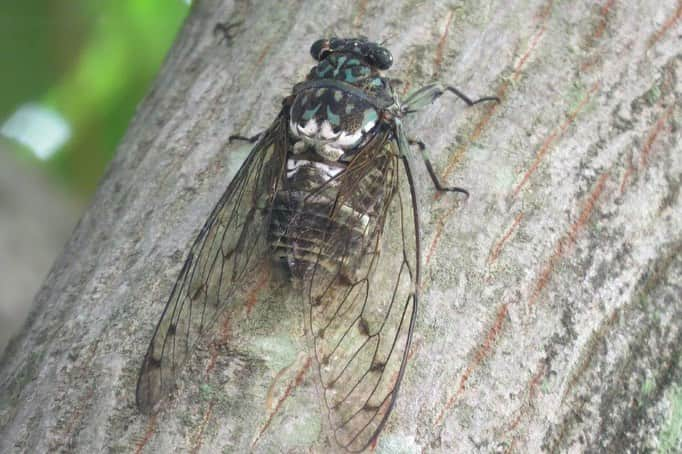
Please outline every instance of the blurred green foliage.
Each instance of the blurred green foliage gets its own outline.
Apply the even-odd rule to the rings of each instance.
[[[20,106],[29,102],[36,102],[55,110],[69,123],[72,135],[68,142],[46,161],[37,160],[25,147],[16,147],[21,156],[44,166],[77,193],[86,196],[92,192],[124,133],[137,105],[148,90],[189,9],[188,1],[180,0],[24,0],[4,2],[0,8],[0,53],[3,57],[3,69],[0,73],[0,124]]]

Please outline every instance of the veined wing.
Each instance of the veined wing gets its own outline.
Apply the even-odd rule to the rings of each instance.
[[[220,313],[231,301],[248,275],[268,253],[267,230],[272,202],[283,172],[287,146],[286,121],[283,112],[256,144],[213,210],[192,246],[157,325],[139,374],[136,393],[136,399],[139,409],[147,414],[155,411],[156,404],[173,389],[176,376],[192,351],[197,339],[211,328]]]
[[[394,404],[405,368],[416,313],[420,262],[418,215],[414,187],[407,158],[400,153],[398,136],[403,132],[398,129],[376,136],[339,177],[341,181],[327,231],[308,280],[309,319],[321,385],[332,429],[337,443],[349,451],[362,451],[374,441],[385,424]]]

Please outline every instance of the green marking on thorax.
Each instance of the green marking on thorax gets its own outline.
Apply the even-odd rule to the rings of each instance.
[[[377,119],[378,119],[378,115],[375,109],[366,109],[363,114],[363,120],[362,124],[363,128],[370,123],[376,123]]]
[[[334,126],[339,126],[340,124],[340,116],[333,113],[330,108],[331,107],[327,106],[327,117],[330,123]]]
[[[357,78],[352,75],[352,70],[347,68],[346,70],[345,68],[345,75],[344,80],[349,83],[353,83],[353,82],[357,81]]]
[[[336,67],[333,74],[335,76],[337,76],[343,64],[347,59],[345,56],[340,56],[338,59]]]
[[[350,114],[353,110],[355,106],[351,103],[347,104],[346,103],[345,112],[346,114]]]
[[[320,106],[320,104],[319,104],[313,109],[309,109],[304,112],[302,116],[302,119],[307,120],[309,120],[314,117]]]
[[[332,69],[330,65],[325,61],[326,62],[321,63],[317,68],[317,72],[318,76],[323,77]],[[322,67],[322,69],[319,68]]]
[[[336,90],[334,93],[334,98],[336,102],[340,102],[341,101],[343,97],[343,93],[339,90]]]

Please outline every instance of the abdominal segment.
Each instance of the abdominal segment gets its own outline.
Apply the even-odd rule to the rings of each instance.
[[[302,278],[314,268],[333,274],[342,273],[344,279],[353,280],[352,270],[365,253],[365,246],[383,197],[382,175],[379,169],[364,169],[362,178],[357,181],[352,191],[339,192],[341,188],[348,188],[349,178],[357,177],[356,172],[347,170],[347,164],[339,162],[327,162],[306,158],[306,154],[300,155],[290,154],[286,164],[286,172],[282,186],[275,196],[270,224],[269,239],[276,259],[285,264],[295,278]]]

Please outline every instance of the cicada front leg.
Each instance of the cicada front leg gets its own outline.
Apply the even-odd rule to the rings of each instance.
[[[452,86],[444,86],[437,83],[424,86],[410,94],[402,104],[402,113],[406,115],[417,112],[432,103],[446,92],[449,91],[453,93],[461,99],[469,106],[488,101],[500,102],[499,98],[495,96],[488,96],[473,100],[456,88]],[[468,199],[469,193],[466,189],[460,187],[443,185],[438,178],[434,170],[427,152],[425,143],[421,140],[409,138],[408,141],[410,145],[417,145],[420,151],[430,177],[437,191],[442,192],[454,192],[463,193]]]

